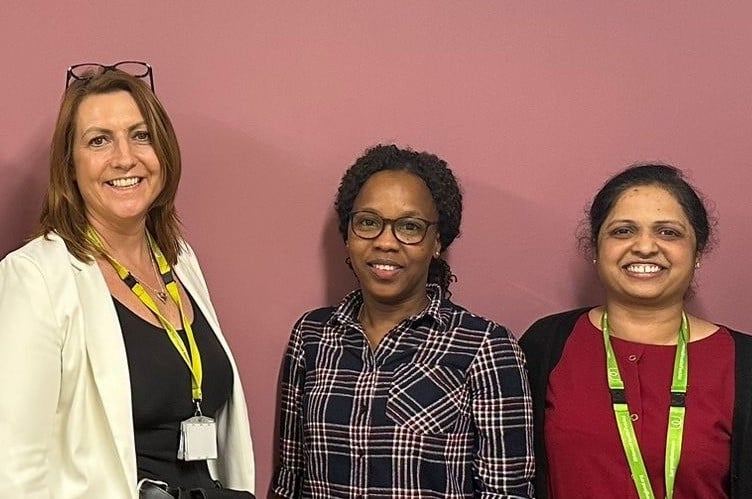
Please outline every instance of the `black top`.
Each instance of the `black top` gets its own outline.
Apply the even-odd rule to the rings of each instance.
[[[188,367],[170,340],[165,330],[144,320],[113,298],[124,338],[130,376],[138,479],[147,478],[163,480],[172,486],[189,488],[214,486],[205,461],[184,461],[177,459],[180,422],[194,415],[191,388],[191,376]],[[194,320],[191,325],[202,360],[203,374],[202,389],[203,393],[202,412],[205,416],[214,417],[215,413],[229,400],[233,385],[233,373],[226,353],[199,308],[194,306]],[[175,325],[187,349],[187,339],[181,325]],[[193,300],[189,298],[188,306],[192,306]]]
[[[548,316],[536,321],[521,338],[519,343],[525,353],[533,399],[534,421],[534,437],[536,465],[535,496],[539,499],[548,499],[548,478],[547,455],[543,433],[544,427],[545,400],[549,376],[561,358],[564,346],[578,318],[592,307],[586,307]],[[732,427],[730,485],[732,499],[748,498],[752,489],[752,336],[732,330],[726,326],[734,340],[735,348],[735,397]]]

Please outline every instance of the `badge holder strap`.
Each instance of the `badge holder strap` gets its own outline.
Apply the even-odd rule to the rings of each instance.
[[[202,364],[200,355],[191,326],[186,317],[177,286],[170,267],[163,254],[147,231],[147,236],[150,248],[158,264],[161,277],[165,283],[169,295],[178,308],[182,324],[188,340],[190,356],[176,329],[168,319],[163,316],[152,298],[129,271],[105,250],[101,238],[91,226],[87,230],[87,236],[94,245],[111,264],[120,278],[132,291],[147,308],[154,313],[167,333],[168,337],[188,367],[191,373],[192,389],[192,398],[200,413],[200,403],[202,399]]]
[[[151,235],[147,232],[148,241],[153,254],[158,266],[159,272],[168,293],[177,306],[179,310],[185,333],[188,340],[190,352],[190,359],[188,356],[183,343],[175,331],[175,336],[169,336],[175,346],[180,351],[183,358],[191,371],[192,377],[192,397],[197,409],[197,415],[200,415],[200,405],[202,398],[202,377],[203,379],[201,356],[190,324],[187,320],[177,284],[170,266],[163,254]],[[153,300],[149,297],[153,305]]]
[[[601,320],[606,355],[607,379],[618,429],[633,480],[640,499],[654,499],[655,497],[638,443],[629,411],[623,382],[610,339],[607,314],[604,310]],[[686,314],[682,311],[682,320],[677,345],[672,378],[671,399],[668,422],[664,473],[667,499],[672,499],[675,483],[675,478],[681,454],[686,408],[685,404],[688,374],[688,361],[687,344],[689,340],[689,327]]]
[[[608,334],[608,327],[603,329],[604,333],[607,365],[608,382],[614,414],[621,441],[628,463],[633,481],[637,490],[640,499],[655,499],[648,475],[635,433],[626,398],[625,387]]]
[[[686,314],[682,312],[682,320],[675,358],[672,382],[666,445],[665,466],[665,479],[667,494],[667,499],[672,499],[683,440],[683,434],[686,411],[686,397],[688,382],[688,356],[689,326]]]

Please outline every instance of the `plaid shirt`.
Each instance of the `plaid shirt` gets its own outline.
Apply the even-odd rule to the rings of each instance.
[[[505,328],[473,314],[443,298],[440,286],[428,285],[429,304],[424,311],[399,323],[373,352],[357,317],[363,302],[360,290],[349,294],[337,308],[323,308],[305,314],[294,327],[286,353],[282,383],[280,415],[280,463],[275,478],[273,492],[285,498],[487,498],[531,498],[534,463],[532,443],[532,409],[523,356],[513,336]]]

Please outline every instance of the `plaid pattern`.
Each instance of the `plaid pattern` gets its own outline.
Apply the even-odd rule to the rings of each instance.
[[[532,497],[533,458],[532,437],[532,409],[523,356],[513,336],[505,328],[474,315],[444,298],[438,285],[427,286],[430,303],[424,311],[401,322],[372,352],[357,316],[363,302],[360,290],[349,294],[337,308],[323,308],[305,314],[294,326],[285,358],[280,407],[280,463],[276,473],[273,491],[284,498],[473,498]]]

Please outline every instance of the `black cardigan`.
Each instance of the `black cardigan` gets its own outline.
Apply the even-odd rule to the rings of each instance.
[[[536,463],[535,494],[538,499],[548,499],[548,463],[543,433],[544,425],[545,401],[549,374],[560,360],[564,346],[578,318],[593,307],[588,307],[568,311],[543,318],[535,322],[525,333],[519,342],[526,356],[533,401],[534,421],[534,443]],[[752,336],[729,329],[735,344],[735,396],[732,426],[731,451],[730,490],[732,499],[752,498]]]

